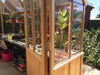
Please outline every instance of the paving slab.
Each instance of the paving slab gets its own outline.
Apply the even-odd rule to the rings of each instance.
[[[84,64],[82,70],[82,75],[100,75],[100,70],[97,69]]]
[[[19,71],[14,67],[10,64],[8,63],[10,62],[3,62],[0,58],[0,75],[26,75],[26,73],[23,73]]]

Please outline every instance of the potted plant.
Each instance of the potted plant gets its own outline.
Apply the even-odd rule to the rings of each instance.
[[[23,23],[24,16],[20,16],[22,17],[18,20],[19,23]]]
[[[24,37],[24,33],[23,30],[21,30],[20,29],[19,34],[22,39]]]
[[[11,22],[16,22],[16,15],[12,14],[11,13],[10,18]]]
[[[68,16],[66,16],[67,12],[67,10],[62,10],[64,11],[59,10],[58,14],[57,12],[58,16],[57,14],[57,20],[58,20],[56,24],[56,25],[60,27],[59,28],[60,30],[58,36],[59,34],[60,41],[59,39],[60,46],[58,47],[63,48],[64,48],[64,40],[65,42],[64,37],[63,32],[64,34],[63,29],[67,27],[69,25],[65,22],[68,20]]]

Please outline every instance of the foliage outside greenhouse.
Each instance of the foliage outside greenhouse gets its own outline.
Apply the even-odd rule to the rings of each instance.
[[[84,32],[83,39],[83,51],[85,52],[84,55],[84,63],[94,67],[96,67],[100,69],[100,28],[99,28],[96,30],[95,30],[92,28],[91,30],[87,30]]]

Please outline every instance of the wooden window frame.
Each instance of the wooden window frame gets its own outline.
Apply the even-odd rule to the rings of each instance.
[[[55,26],[54,21],[54,15],[55,7],[54,9],[55,1],[53,0],[49,0],[49,28],[50,26],[49,31],[49,35],[50,33],[49,37],[50,35],[49,40],[50,38],[49,43],[49,53],[50,51],[49,56],[50,66],[49,64],[50,70],[50,75],[53,75],[53,68],[63,63],[68,60],[68,59],[66,59],[62,61],[55,65],[54,64],[54,57],[55,59],[54,54],[54,24]],[[71,58],[71,47],[72,33],[72,21],[73,17],[72,19],[73,5],[73,0],[71,0],[70,3],[70,9],[71,7],[69,17],[69,22],[68,35],[68,49],[69,59]],[[80,24],[81,28],[80,31],[81,35],[80,33],[80,39],[79,40],[81,45],[79,45],[80,53],[82,52],[82,41],[83,37],[82,39],[83,31],[84,24],[83,26],[84,22],[84,16],[83,18],[84,14],[84,9],[83,10],[83,11],[81,15],[81,26]],[[83,8],[84,8],[84,4],[83,3]]]

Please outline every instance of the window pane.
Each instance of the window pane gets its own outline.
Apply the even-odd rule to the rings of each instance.
[[[30,4],[31,6],[31,1],[27,0],[27,14],[28,26],[28,38],[29,44],[29,48],[33,49],[32,42],[32,26],[31,17],[32,19],[31,14],[31,8]]]
[[[55,38],[55,42],[54,40],[55,44],[55,59],[54,60],[55,64],[63,60],[68,59],[69,56],[68,51],[68,32],[69,18],[69,11],[70,7],[69,6],[69,2],[64,0],[63,1],[61,0],[55,0],[55,24],[54,29],[55,27],[55,34],[54,32]]]
[[[36,52],[41,55],[41,48],[42,50],[41,46],[42,48],[41,43],[41,0],[33,0],[34,2],[34,7],[35,13],[34,11],[35,17],[35,41],[36,39],[35,52]]]
[[[72,48],[71,53],[73,55],[77,53],[78,53],[80,48],[79,49],[80,45],[80,31],[81,27],[80,29],[81,23],[81,18],[83,7],[82,5],[75,3],[74,2],[73,9],[73,18],[72,31],[72,39],[71,44]]]
[[[83,0],[74,0],[74,2],[79,4],[83,4],[82,1]]]

